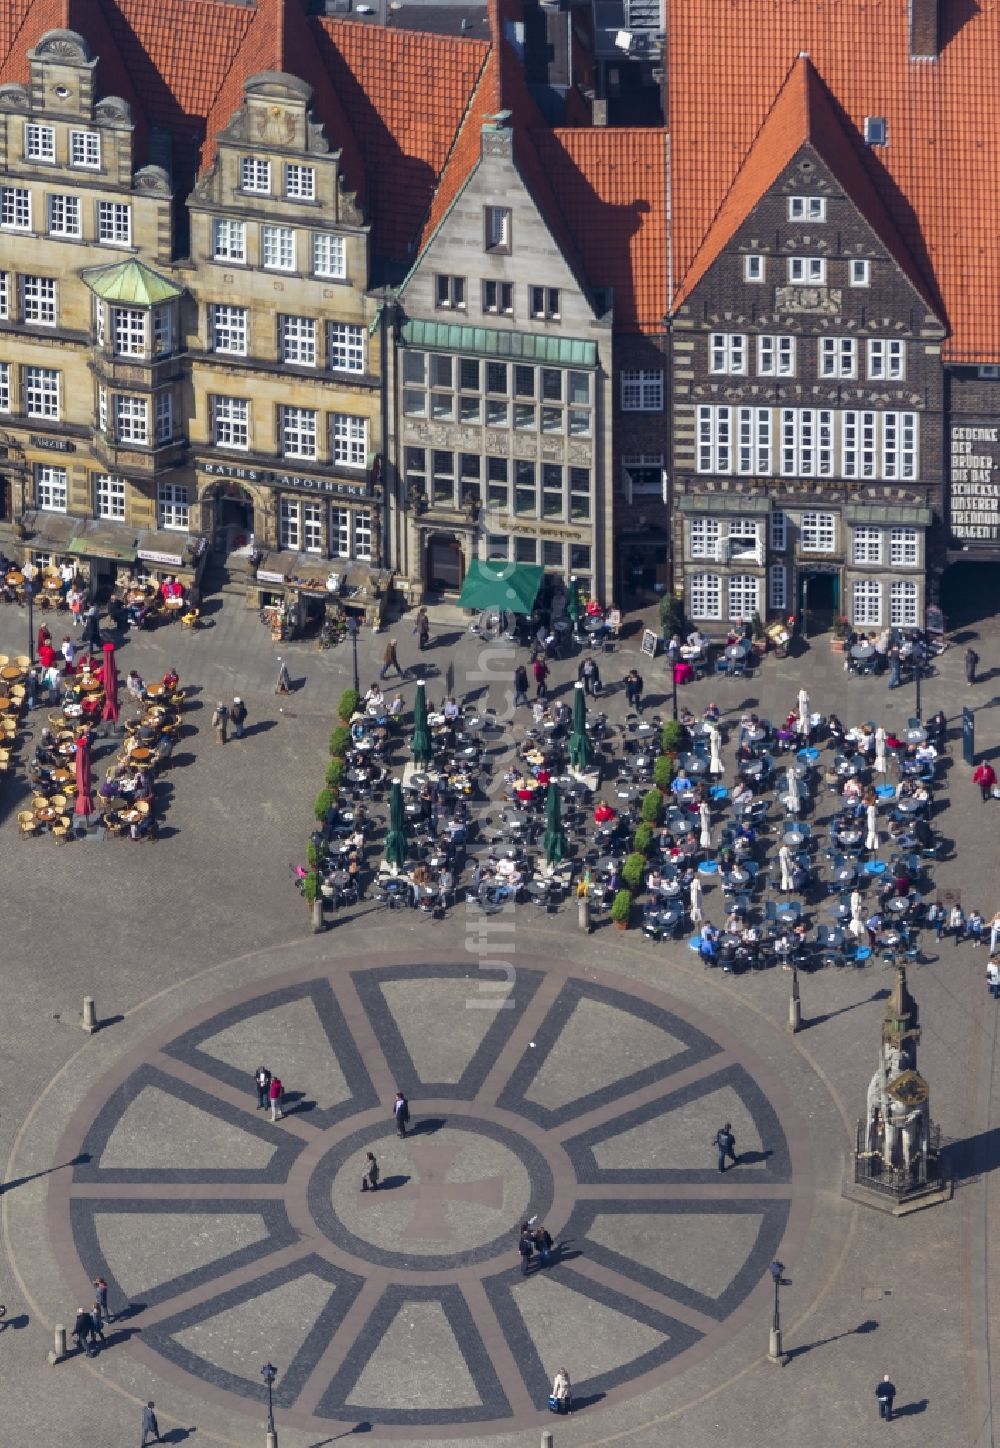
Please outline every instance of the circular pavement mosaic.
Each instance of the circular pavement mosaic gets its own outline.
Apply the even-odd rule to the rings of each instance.
[[[78,1161],[71,1181],[53,1186],[53,1223],[67,1269],[108,1278],[110,1303],[136,1332],[129,1347],[196,1392],[260,1400],[259,1364],[268,1356],[281,1367],[274,1399],[289,1423],[328,1434],[334,1422],[437,1436],[470,1424],[480,1433],[536,1423],[556,1367],[570,1367],[577,1404],[633,1395],[718,1342],[778,1251],[792,1208],[792,1156],[775,1107],[757,1072],[664,996],[607,978],[521,964],[510,984],[502,972],[423,964],[314,973],[240,995],[152,1043],[90,1105],[87,1125],[65,1144]],[[521,1221],[544,1221],[557,1245],[552,1264],[522,1275],[516,1242]],[[286,1084],[286,1117],[274,1124],[257,1105],[251,1074],[264,1063]],[[720,1176],[711,1140],[723,1121],[733,1122],[740,1164]],[[411,1130],[397,1137],[390,1110],[397,1087],[411,1099]],[[360,1190],[366,1151],[376,1153],[382,1174],[378,1193]]]

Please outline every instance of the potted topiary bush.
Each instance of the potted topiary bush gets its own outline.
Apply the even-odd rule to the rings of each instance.
[[[325,783],[330,789],[334,790],[338,788],[342,781],[344,766],[344,760],[340,757],[333,757],[328,765],[325,774]]]
[[[329,744],[329,751],[332,757],[345,757],[351,745],[351,737],[350,730],[343,726],[338,726],[331,733]]]
[[[350,688],[343,691],[338,704],[338,716],[344,724],[348,724],[350,720],[359,707],[361,697],[357,690]]]
[[[681,634],[683,629],[683,607],[681,601],[675,594],[667,593],[660,599],[659,612],[660,622],[663,635],[669,640],[674,634]]]
[[[622,868],[622,880],[633,895],[640,891],[644,881],[646,866],[645,855],[637,851],[629,854]]]
[[[654,767],[653,777],[656,788],[664,795],[669,792],[673,776],[674,763],[673,758],[667,755],[662,755],[657,758]]]
[[[617,929],[628,930],[632,905],[632,897],[629,889],[620,889],[615,896],[610,911],[610,917]]]
[[[641,823],[636,831],[634,838],[634,850],[647,858],[652,849],[655,836],[653,828],[649,823]]]
[[[308,905],[312,907],[315,903],[319,895],[320,883],[318,872],[314,869],[306,874],[303,881],[303,895]]]
[[[662,810],[662,797],[658,789],[652,789],[644,795],[641,806],[641,818],[644,823],[655,827],[660,821]]]
[[[675,755],[682,750],[686,742],[684,727],[676,720],[669,720],[663,725],[661,737],[661,750],[666,755]]]
[[[325,787],[317,796],[314,803],[314,811],[316,819],[320,822],[324,822],[333,806],[335,799],[333,790]]]
[[[316,870],[326,857],[326,847],[324,842],[317,843],[315,839],[310,839],[307,845],[307,862],[311,870]]]

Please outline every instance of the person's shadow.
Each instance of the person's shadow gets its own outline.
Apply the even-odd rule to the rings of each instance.
[[[178,1444],[183,1442],[190,1438],[198,1430],[194,1427],[188,1428],[176,1427],[163,1434],[159,1439],[160,1444]]]
[[[928,1398],[921,1398],[910,1403],[906,1403],[899,1407],[894,1407],[892,1416],[894,1420],[901,1417],[913,1416],[922,1413],[927,1409],[929,1402]]]

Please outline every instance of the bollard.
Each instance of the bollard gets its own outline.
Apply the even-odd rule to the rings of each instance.
[[[266,1433],[265,1444],[265,1448],[278,1448],[278,1441],[276,1431],[269,1431]]]
[[[782,1349],[782,1338],[781,1329],[770,1329],[768,1359],[772,1364],[785,1366],[788,1360]]]
[[[578,897],[578,927],[585,933],[589,934],[591,930],[590,913],[590,904],[589,899],[586,895]]]
[[[788,1030],[793,1033],[797,1033],[801,1027],[801,1006],[800,999],[796,996],[792,996],[789,1001],[789,1007]]]
[[[85,996],[83,1006],[82,1028],[89,1033],[94,1033],[97,1029],[97,1022],[94,998],[89,996]]]
[[[49,1351],[47,1358],[50,1365],[55,1365],[67,1356],[67,1336],[65,1327],[57,1324],[54,1329],[54,1342],[53,1349]]]
[[[318,893],[312,905],[312,933],[321,933],[324,928],[323,899]]]
[[[549,1431],[543,1431],[541,1435],[541,1443],[540,1448],[553,1448],[553,1434]]]

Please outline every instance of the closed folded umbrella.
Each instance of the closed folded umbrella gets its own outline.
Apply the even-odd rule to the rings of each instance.
[[[711,848],[710,816],[709,805],[705,802],[702,802],[699,808],[700,832],[700,847],[706,851]]]
[[[574,687],[571,734],[568,743],[569,758],[573,766],[580,770],[585,769],[590,759],[591,749],[586,730],[586,711],[584,687],[583,682],[577,682]]]
[[[582,610],[578,584],[576,578],[572,577],[569,584],[566,603],[566,615],[571,621],[575,630],[577,630]]]
[[[851,892],[850,901],[851,915],[849,927],[852,934],[859,939],[863,936],[865,928],[865,920],[861,895],[859,890],[855,889]]]
[[[789,812],[797,815],[801,805],[799,780],[794,768],[789,767],[787,774],[787,799]]]
[[[690,916],[692,924],[696,926],[701,924],[704,918],[703,911],[703,894],[700,880],[697,876],[691,881],[690,892]]]
[[[83,733],[76,741],[75,765],[76,769],[76,798],[74,808],[74,814],[88,816],[93,814],[95,809],[92,793],[90,747],[89,735]]]
[[[117,724],[119,718],[118,681],[114,643],[104,642],[103,649],[104,663],[103,668],[104,704],[101,719]]]
[[[415,763],[429,764],[432,758],[432,752],[428,727],[425,685],[422,680],[417,683],[414,701],[414,725],[411,746]]]
[[[877,773],[885,774],[887,769],[886,750],[887,735],[885,730],[880,724],[875,731],[875,753],[874,768]]]
[[[710,773],[714,776],[720,776],[725,772],[721,757],[721,731],[713,724],[709,732],[710,758],[709,767]]]
[[[798,703],[799,733],[809,733],[810,713],[810,701],[808,693],[805,688],[801,688],[798,694]]]
[[[866,817],[867,829],[865,847],[867,851],[877,851],[879,847],[879,838],[877,826],[877,808],[873,803],[866,807]]]
[[[404,866],[407,854],[406,822],[401,790],[400,781],[393,781],[390,794],[389,815],[389,826],[386,838],[384,856],[394,873]]]
[[[561,863],[566,854],[567,844],[565,833],[561,821],[560,798],[557,786],[554,782],[549,784],[546,797],[546,826],[543,844],[546,862],[549,868]]]
[[[790,892],[793,887],[792,870],[793,864],[791,850],[789,846],[783,844],[780,848],[778,854],[781,880],[780,887],[783,892]]]

